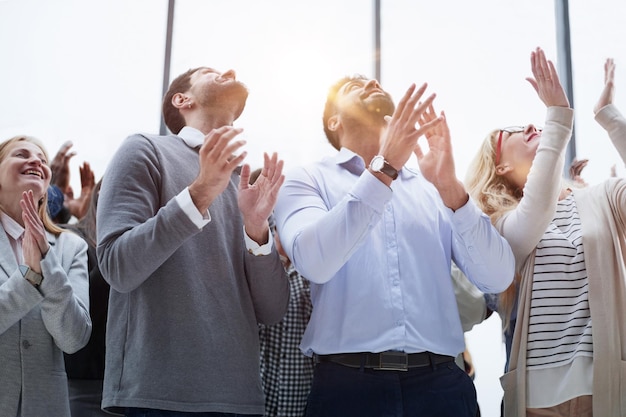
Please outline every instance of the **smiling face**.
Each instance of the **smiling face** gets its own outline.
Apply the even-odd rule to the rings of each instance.
[[[502,129],[497,136],[496,148],[496,173],[505,177],[520,188],[524,186],[538,147],[542,132],[533,125],[530,124],[518,129]]]
[[[33,139],[21,137],[8,140],[0,145],[0,206],[5,207],[14,206],[21,198],[24,191],[32,190],[36,200],[41,200],[46,193],[51,179],[51,171],[46,153]]]
[[[331,86],[328,93],[323,115],[324,130],[329,141],[338,151],[342,145],[337,131],[339,124],[351,121],[361,125],[373,124],[378,125],[384,125],[384,116],[393,114],[395,107],[393,100],[389,93],[383,90],[377,80],[370,80],[360,75],[344,77]]]
[[[393,114],[395,107],[390,94],[383,90],[379,83],[375,80],[355,79],[344,84],[338,91],[336,106],[340,109],[350,113],[354,112],[359,115],[368,115],[376,119],[384,120],[384,116]]]
[[[237,119],[243,110],[248,96],[248,91],[246,86],[236,79],[236,74],[234,70],[229,70],[222,73],[214,69],[207,67],[201,67],[190,76],[190,82],[191,86],[188,92],[195,100],[200,105],[207,108],[215,108],[230,105],[234,106],[235,119]]]

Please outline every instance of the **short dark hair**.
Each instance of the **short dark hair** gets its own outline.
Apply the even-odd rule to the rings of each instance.
[[[178,93],[184,93],[191,88],[191,76],[202,67],[189,69],[189,70],[175,78],[171,83],[163,99],[162,106],[162,111],[165,124],[173,134],[178,134],[185,125],[185,121],[178,108],[175,107],[172,103],[173,96]]]
[[[345,76],[337,81],[329,88],[323,114],[323,123],[324,131],[329,142],[335,149],[339,150],[340,148],[339,139],[336,133],[328,128],[328,121],[336,112],[336,108],[335,103],[338,92],[341,88],[343,86],[347,83],[354,80],[368,80],[365,76],[358,74],[350,76]]]

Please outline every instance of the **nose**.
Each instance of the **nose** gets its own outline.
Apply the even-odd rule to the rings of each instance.
[[[236,79],[236,74],[234,70],[232,69],[230,69],[228,70],[222,74],[222,77],[225,78]]]
[[[529,125],[526,125],[524,130],[525,134],[528,134],[537,132],[538,130],[535,125],[531,124],[527,124]]]
[[[368,90],[376,88],[377,89],[381,89],[382,91],[382,88],[378,81],[376,79],[372,79],[368,81],[365,86],[365,90]]]
[[[44,164],[44,161],[39,156],[35,155],[31,155],[29,159],[28,158],[28,163],[30,164],[34,163],[36,166],[40,166]]]

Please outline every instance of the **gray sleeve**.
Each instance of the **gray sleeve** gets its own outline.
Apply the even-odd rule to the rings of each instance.
[[[162,205],[161,198],[162,167],[155,148],[147,139],[139,135],[128,137],[115,155],[104,175],[97,208],[98,240],[97,253],[99,266],[104,277],[114,290],[122,293],[131,291],[139,286],[156,270],[191,236],[201,231],[185,214],[173,197]]]
[[[279,322],[283,317],[287,310],[290,294],[288,277],[282,264],[275,247],[271,254],[262,256],[255,256],[251,254],[246,254],[246,274],[256,316],[257,320],[260,324],[270,325]]]
[[[89,279],[87,261],[87,244],[79,237],[68,232],[64,232],[57,240],[56,245],[60,245],[59,250],[51,250],[41,262],[42,272],[44,278],[40,290],[44,297],[40,305],[43,323],[59,348],[67,353],[73,353],[84,347],[88,343],[91,333],[92,325],[89,313]]]

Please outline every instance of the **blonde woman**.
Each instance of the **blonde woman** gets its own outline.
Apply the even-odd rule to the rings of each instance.
[[[0,387],[0,416],[12,417],[70,416],[66,376],[64,368],[63,352],[72,353],[83,347],[89,339],[91,328],[88,305],[87,244],[75,234],[63,231],[53,224],[46,211],[47,195],[51,174],[46,151],[36,139],[19,135],[0,144]]]
[[[626,299],[624,262],[626,254],[622,251],[626,244],[626,180],[612,179],[601,184],[577,189],[566,185],[562,179],[565,149],[571,135],[573,114],[554,67],[540,48],[531,54],[533,78],[528,79],[548,108],[543,132],[531,124],[519,129],[497,129],[487,137],[469,169],[466,181],[471,194],[510,244],[516,257],[516,277],[513,285],[499,298],[499,312],[507,325],[511,316],[517,319],[510,353],[508,371],[503,377],[505,416],[581,416],[614,417],[626,415]],[[626,155],[626,122],[612,104],[614,64],[609,59],[605,66],[605,88],[595,109],[596,119],[607,131],[623,159]]]

